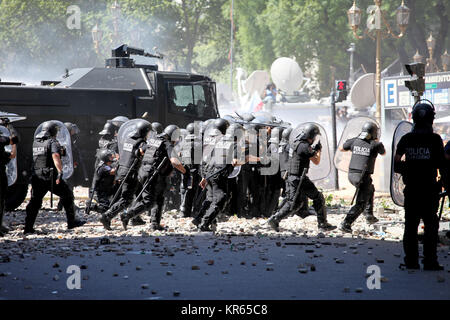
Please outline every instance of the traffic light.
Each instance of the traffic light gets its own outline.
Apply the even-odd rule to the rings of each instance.
[[[408,64],[404,66],[412,78],[412,80],[406,80],[405,85],[411,92],[414,97],[418,99],[422,96],[425,91],[425,64],[421,63],[415,63],[411,64]]]
[[[341,102],[346,100],[347,98],[347,81],[343,80],[339,80],[337,81],[336,82],[336,90],[338,94],[337,97],[336,102]]]

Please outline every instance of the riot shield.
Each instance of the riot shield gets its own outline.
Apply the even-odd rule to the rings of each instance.
[[[324,179],[328,177],[331,171],[331,158],[327,135],[325,130],[320,124],[309,122],[298,125],[295,129],[293,129],[291,134],[289,140],[291,146],[296,139],[303,131],[307,124],[314,124],[318,126],[320,130],[320,135],[316,136],[316,140],[313,144],[314,146],[319,140],[322,146],[321,159],[319,165],[316,165],[311,162],[310,164],[310,168],[308,172],[308,176],[312,181],[316,181]]]
[[[16,182],[17,178],[17,159],[15,158],[10,160],[6,166],[6,173],[8,182],[8,186],[12,185]],[[4,126],[0,126],[0,135],[10,137],[11,135],[10,131],[5,127]],[[8,145],[4,147],[6,152],[11,152],[12,148],[12,146],[11,145]]]
[[[121,156],[123,152],[123,145],[124,141],[135,133],[137,123],[144,121],[148,123],[151,127],[151,124],[145,120],[141,119],[134,119],[128,121],[120,127],[117,138],[119,151],[119,155]]]
[[[400,174],[394,172],[394,160],[397,149],[397,146],[400,140],[403,136],[411,131],[413,127],[412,123],[405,121],[401,121],[398,125],[394,132],[392,144],[391,165],[390,189],[391,197],[394,203],[399,206],[404,206],[404,196],[403,191],[405,186],[404,185],[402,177]]]
[[[69,132],[66,126],[61,122],[57,120],[50,120],[58,125],[58,132],[56,138],[62,147],[64,147],[67,153],[61,159],[63,167],[63,179],[65,180],[69,179],[72,175],[74,171],[73,164],[73,157],[72,152],[71,137]],[[38,126],[35,132],[34,137],[36,140],[36,136],[42,131],[43,123]]]
[[[340,151],[344,144],[348,139],[355,138],[359,136],[361,132],[363,126],[366,122],[370,122],[375,123],[379,129],[378,123],[375,120],[368,117],[358,117],[352,119],[348,121],[343,131],[334,157],[334,161],[335,167],[339,170],[344,172],[348,172],[351,158],[352,154],[351,152],[344,152]],[[380,130],[378,130],[378,139],[381,134]]]

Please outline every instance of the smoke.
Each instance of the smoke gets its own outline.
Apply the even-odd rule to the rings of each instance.
[[[163,52],[169,48],[167,27],[171,22],[167,20],[162,21],[153,17],[145,21],[129,16],[123,13],[115,19],[111,12],[111,1],[59,1],[57,12],[51,19],[43,12],[46,8],[41,8],[39,3],[28,0],[30,9],[27,9],[27,16],[23,17],[19,11],[16,16],[7,16],[11,21],[15,21],[24,19],[41,21],[25,23],[18,28],[8,32],[15,33],[15,37],[9,39],[9,46],[0,48],[0,54],[3,58],[0,63],[0,77],[2,81],[8,81],[21,82],[32,85],[38,85],[43,80],[57,80],[68,69],[84,67],[104,67],[105,59],[111,57],[111,50],[125,43],[131,46],[143,48],[151,52],[154,47],[170,58],[162,62],[158,60],[141,57],[136,57],[136,62],[140,64],[160,64],[160,69],[175,69],[178,65],[172,58],[174,54]],[[78,5],[80,9],[81,28],[70,30],[68,26],[69,20],[73,18],[73,12],[67,12],[67,8],[74,5]],[[92,28],[97,24],[104,33],[97,52],[96,52],[92,35]]]

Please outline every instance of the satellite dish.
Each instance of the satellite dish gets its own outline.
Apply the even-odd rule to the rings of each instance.
[[[303,73],[300,67],[297,62],[290,58],[282,57],[274,61],[271,67],[271,76],[274,83],[277,87],[288,94],[293,94],[293,92],[299,89],[303,81]]]
[[[369,73],[360,77],[354,84],[351,89],[350,94],[350,99],[355,109],[362,108],[366,108],[372,106],[376,101],[376,96],[375,94],[376,90],[375,73]]]

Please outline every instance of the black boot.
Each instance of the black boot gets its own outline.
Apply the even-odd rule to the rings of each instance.
[[[79,227],[84,226],[82,225],[86,224],[86,221],[82,220],[75,219],[69,223],[68,224],[68,228],[69,230]]]
[[[131,224],[134,226],[139,226],[144,225],[147,223],[139,216],[137,216],[131,219]]]
[[[345,222],[342,222],[339,228],[342,231],[346,233],[352,233],[353,231],[351,227],[351,224],[348,223],[344,221]]]
[[[430,262],[428,261],[423,261],[424,269],[424,270],[431,271],[440,271],[444,270],[444,268],[443,266],[439,264],[437,260],[435,260]]]
[[[331,225],[331,224],[326,221],[322,222],[321,222],[318,224],[318,228],[322,231],[331,231],[337,228],[336,227],[336,226]]]
[[[0,213],[0,237],[2,237],[7,234],[10,230],[6,227],[3,224],[3,214],[5,213],[1,212]]]
[[[277,218],[277,214],[274,215],[268,219],[267,223],[274,231],[279,232],[279,220]]]
[[[128,226],[130,220],[128,216],[126,211],[124,212],[120,215],[120,217],[124,230],[127,230],[127,226]]]
[[[105,229],[110,231],[112,230],[111,225],[111,219],[105,212],[101,217],[99,221],[102,223]]]

